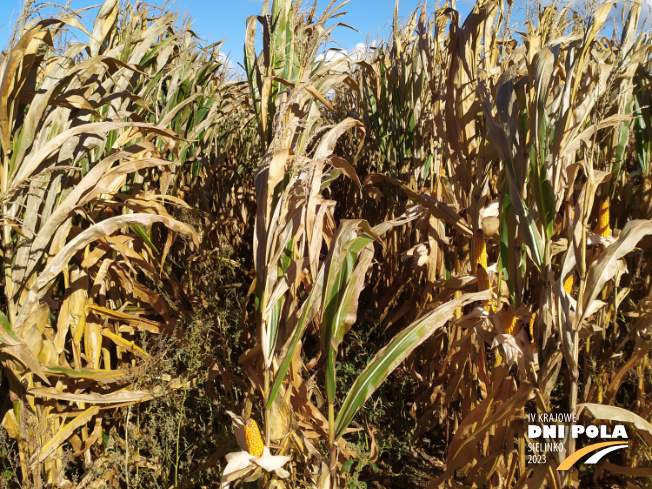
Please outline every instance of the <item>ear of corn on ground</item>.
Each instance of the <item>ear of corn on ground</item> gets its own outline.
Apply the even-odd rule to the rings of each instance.
[[[247,447],[249,454],[258,458],[262,456],[264,447],[264,444],[257,424],[254,420],[250,418],[244,422],[244,430]]]

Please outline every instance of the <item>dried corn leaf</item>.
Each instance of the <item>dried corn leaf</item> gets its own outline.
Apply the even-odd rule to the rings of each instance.
[[[30,463],[32,470],[36,470],[37,465],[43,462],[51,455],[73,434],[75,430],[83,426],[90,421],[93,417],[99,413],[99,407],[93,406],[81,413],[68,423],[62,426],[52,438],[39,450],[34,455],[30,461]]]

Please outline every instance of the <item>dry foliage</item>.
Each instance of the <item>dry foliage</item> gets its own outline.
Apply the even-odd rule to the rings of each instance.
[[[367,477],[390,485],[400,463],[391,453],[382,461],[378,441],[402,420],[410,422],[415,446],[432,437],[446,446],[437,463],[425,458],[408,483],[439,487],[555,487],[617,476],[623,487],[644,487],[652,480],[651,324],[652,314],[651,52],[649,35],[640,29],[641,4],[633,2],[622,9],[622,27],[607,38],[605,24],[616,11],[612,2],[590,5],[584,17],[565,5],[538,6],[520,33],[509,27],[512,3],[479,0],[466,20],[451,6],[417,9],[401,24],[396,6],[391,37],[372,49],[339,57],[324,55],[347,2],[328,4],[321,15],[295,0],[265,0],[261,15],[247,19],[243,80],[229,74],[218,44],[204,46],[175,14],[144,5],[105,0],[89,33],[74,12],[64,10],[58,19],[32,20],[26,9],[15,43],[0,57],[1,354],[6,401],[1,424],[14,442],[2,441],[13,482],[24,487],[192,487],[221,479],[224,486],[259,480],[259,487],[347,487]],[[585,424],[595,419],[627,424],[631,439],[619,462],[558,474],[565,453],[549,453],[545,464],[526,464],[526,412],[575,412]],[[388,403],[387,426],[374,426],[365,405],[399,376],[411,378],[412,389]],[[228,407],[243,451],[226,457],[228,428]],[[362,460],[383,466],[379,476],[350,468]],[[148,405],[171,408],[171,419],[155,418]],[[211,448],[197,454],[202,429]],[[158,419],[166,429],[151,431],[147,420]],[[368,438],[368,454],[350,443]],[[364,353],[353,373],[343,368]],[[68,43],[59,42],[70,28],[76,33]],[[566,454],[575,451],[575,440],[566,441]]]

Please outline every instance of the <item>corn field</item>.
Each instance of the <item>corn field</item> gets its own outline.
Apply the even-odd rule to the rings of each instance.
[[[479,0],[465,19],[452,3],[421,6],[403,20],[396,5],[389,35],[361,52],[331,57],[329,50],[346,25],[346,1],[305,5],[300,0],[264,0],[260,15],[246,19],[243,64],[235,70],[218,43],[207,45],[175,11],[132,0],[106,0],[97,8],[40,16],[39,5],[28,1],[0,58],[0,462],[0,488],[412,488],[648,488],[652,486],[652,47],[641,2],[593,2],[583,6],[530,3],[525,24],[512,24],[513,0]],[[562,471],[562,463],[598,438],[533,439],[530,419],[553,412],[573,415],[576,425],[626,429],[625,447],[592,464],[585,459]],[[532,444],[549,441],[556,445],[532,454]]]

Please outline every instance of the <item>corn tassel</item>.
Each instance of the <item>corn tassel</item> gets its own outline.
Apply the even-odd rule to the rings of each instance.
[[[249,454],[253,456],[258,458],[262,456],[264,448],[264,444],[257,424],[253,419],[247,419],[244,424],[244,430],[247,447]]]
[[[501,317],[505,333],[515,336],[519,332],[519,328],[514,310],[511,306],[505,305],[501,312]]]
[[[610,221],[610,209],[609,200],[607,196],[600,203],[598,223],[595,229],[595,233],[605,238],[611,236]]]
[[[475,269],[480,264],[486,271],[487,267],[487,263],[488,259],[486,247],[486,238],[483,232],[480,230],[474,234],[473,241],[473,256],[475,263]]]

